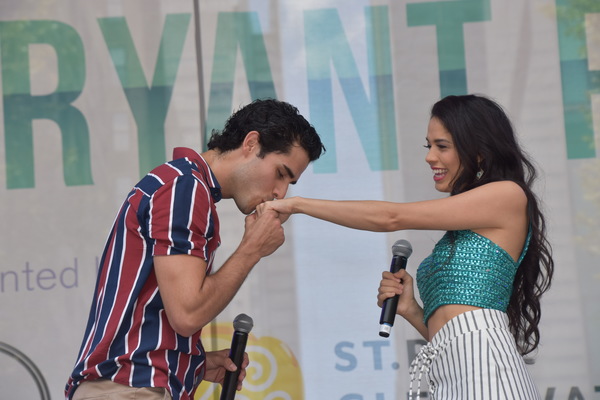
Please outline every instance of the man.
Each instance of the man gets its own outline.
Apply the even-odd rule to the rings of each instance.
[[[277,212],[253,213],[257,205],[265,201],[284,197],[290,184],[295,184],[310,162],[319,158],[324,148],[314,128],[289,104],[275,100],[257,100],[231,115],[222,132],[213,132],[207,151],[200,155],[191,149],[175,148],[173,160],[154,169],[132,189],[117,216],[103,254],[87,327],[75,367],[66,386],[66,398],[79,400],[99,396],[103,399],[190,399],[202,379],[222,383],[226,370],[234,371],[237,367],[228,357],[228,350],[205,353],[200,340],[201,329],[211,321],[226,307],[256,263],[276,250],[284,241],[283,229]],[[220,242],[219,222],[215,203],[222,198],[232,198],[240,211],[247,215],[243,237],[236,250],[217,272],[211,274],[214,253]],[[239,389],[248,363],[247,357],[240,372]]]

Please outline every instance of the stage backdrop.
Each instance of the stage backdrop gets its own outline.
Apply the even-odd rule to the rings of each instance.
[[[294,103],[321,133],[328,152],[306,172],[288,194],[337,199],[377,199],[403,202],[437,197],[423,147],[430,106],[443,95],[481,92],[503,104],[513,121],[523,146],[536,161],[541,177],[535,189],[544,202],[556,264],[555,282],[543,302],[542,342],[529,367],[545,399],[600,399],[600,178],[600,3],[596,0],[463,0],[445,1],[389,0],[356,1],[336,0],[127,0],[2,0],[0,12],[0,398],[59,399],[78,352],[92,296],[99,256],[116,212],[129,188],[152,167],[170,159],[173,146],[188,146],[202,151],[208,132],[221,127],[230,113],[255,98],[273,97]],[[255,325],[247,348],[253,361],[240,399],[387,400],[407,398],[409,362],[423,341],[411,327],[398,320],[389,339],[379,338],[376,294],[381,272],[389,267],[393,242],[407,238],[414,250],[407,267],[412,273],[442,233],[415,231],[380,234],[346,229],[298,215],[285,224],[287,241],[276,253],[258,264],[230,306],[202,333],[208,348],[229,347],[233,317],[242,312],[253,317]],[[218,205],[223,228],[218,265],[235,249],[243,230],[243,217],[229,200]],[[203,383],[195,399],[218,399],[218,388]]]

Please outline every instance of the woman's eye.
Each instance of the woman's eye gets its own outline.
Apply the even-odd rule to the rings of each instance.
[[[431,149],[432,146],[428,144],[422,146],[427,149]]]

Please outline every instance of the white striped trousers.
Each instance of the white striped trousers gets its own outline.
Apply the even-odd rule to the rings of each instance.
[[[540,400],[541,397],[527,370],[522,357],[518,352],[514,339],[508,327],[508,317],[504,312],[488,309],[481,309],[461,314],[446,323],[427,345],[422,347],[419,353],[411,365],[411,387],[409,399],[419,398],[421,379],[424,375],[429,385],[430,398],[437,400],[514,400]],[[418,388],[413,398],[413,384],[416,380]]]

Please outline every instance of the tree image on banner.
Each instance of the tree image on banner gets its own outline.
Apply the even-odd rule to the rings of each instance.
[[[242,390],[236,393],[236,399],[245,400],[304,400],[302,373],[298,362],[290,348],[283,342],[277,338],[266,336],[259,338],[251,333],[249,333],[246,351],[251,361],[246,369],[247,374],[244,381]],[[206,351],[217,350],[230,347],[234,330],[230,323],[219,323],[209,326],[203,331],[202,340]],[[218,399],[221,391],[221,386],[204,380],[199,386],[194,396],[195,400],[211,400]]]

